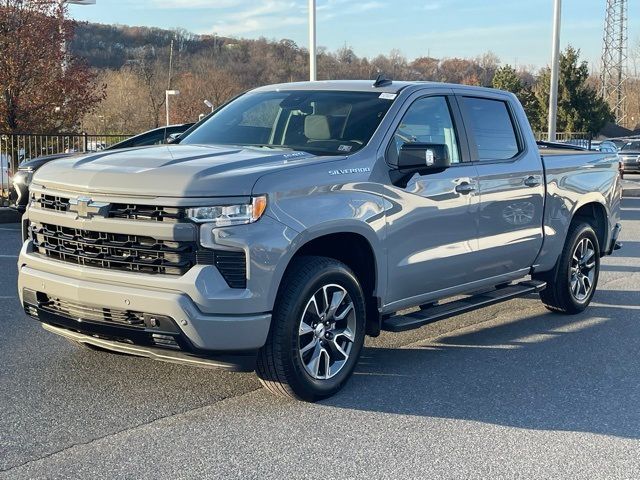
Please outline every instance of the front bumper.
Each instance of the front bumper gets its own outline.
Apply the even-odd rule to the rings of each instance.
[[[197,364],[203,363],[241,370],[252,370],[256,351],[265,344],[272,315],[268,313],[249,315],[221,315],[202,312],[187,294],[163,289],[140,288],[67,277],[54,273],[35,269],[24,263],[20,267],[18,285],[20,298],[28,314],[48,326],[55,333],[61,333],[62,328],[76,340],[111,350],[176,362]],[[61,299],[92,311],[109,311],[144,312],[146,325],[136,328],[110,322],[82,318],[82,313],[73,315],[48,311],[37,300],[39,296]],[[174,339],[179,348],[174,345],[167,351],[153,343],[154,334],[167,335]],[[154,329],[146,320],[154,315],[169,319],[172,323],[171,328]],[[220,357],[240,357],[241,362],[221,361]],[[21,260],[30,256],[22,254]]]

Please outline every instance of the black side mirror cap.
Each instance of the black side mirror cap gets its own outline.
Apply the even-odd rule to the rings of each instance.
[[[432,171],[441,171],[450,167],[451,163],[448,146],[445,144],[423,143],[405,143],[400,150],[398,158],[398,170],[405,172],[411,172],[428,173]]]

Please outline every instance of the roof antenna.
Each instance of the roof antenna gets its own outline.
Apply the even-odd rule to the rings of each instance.
[[[387,78],[384,74],[380,73],[377,77],[373,85],[373,88],[376,88],[388,86],[392,84],[393,80],[389,78]]]

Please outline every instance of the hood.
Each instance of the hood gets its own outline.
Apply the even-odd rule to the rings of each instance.
[[[49,188],[85,193],[98,193],[133,196],[190,197],[247,196],[251,194],[253,186],[260,176],[277,169],[284,169],[321,161],[336,160],[340,157],[323,157],[301,152],[244,147],[192,145],[163,145],[102,152],[59,160],[45,165],[34,176],[33,183]]]
[[[51,161],[63,158],[74,156],[78,156],[78,153],[59,153],[61,154],[56,154],[38,157],[22,162],[19,166],[19,170],[25,170],[29,169],[34,171],[38,169],[43,165]]]

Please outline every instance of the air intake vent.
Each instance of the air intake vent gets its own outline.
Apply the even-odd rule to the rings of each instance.
[[[229,251],[215,250],[215,264],[227,283],[231,288],[246,289],[246,278],[247,274],[246,265],[246,256],[244,251]]]

